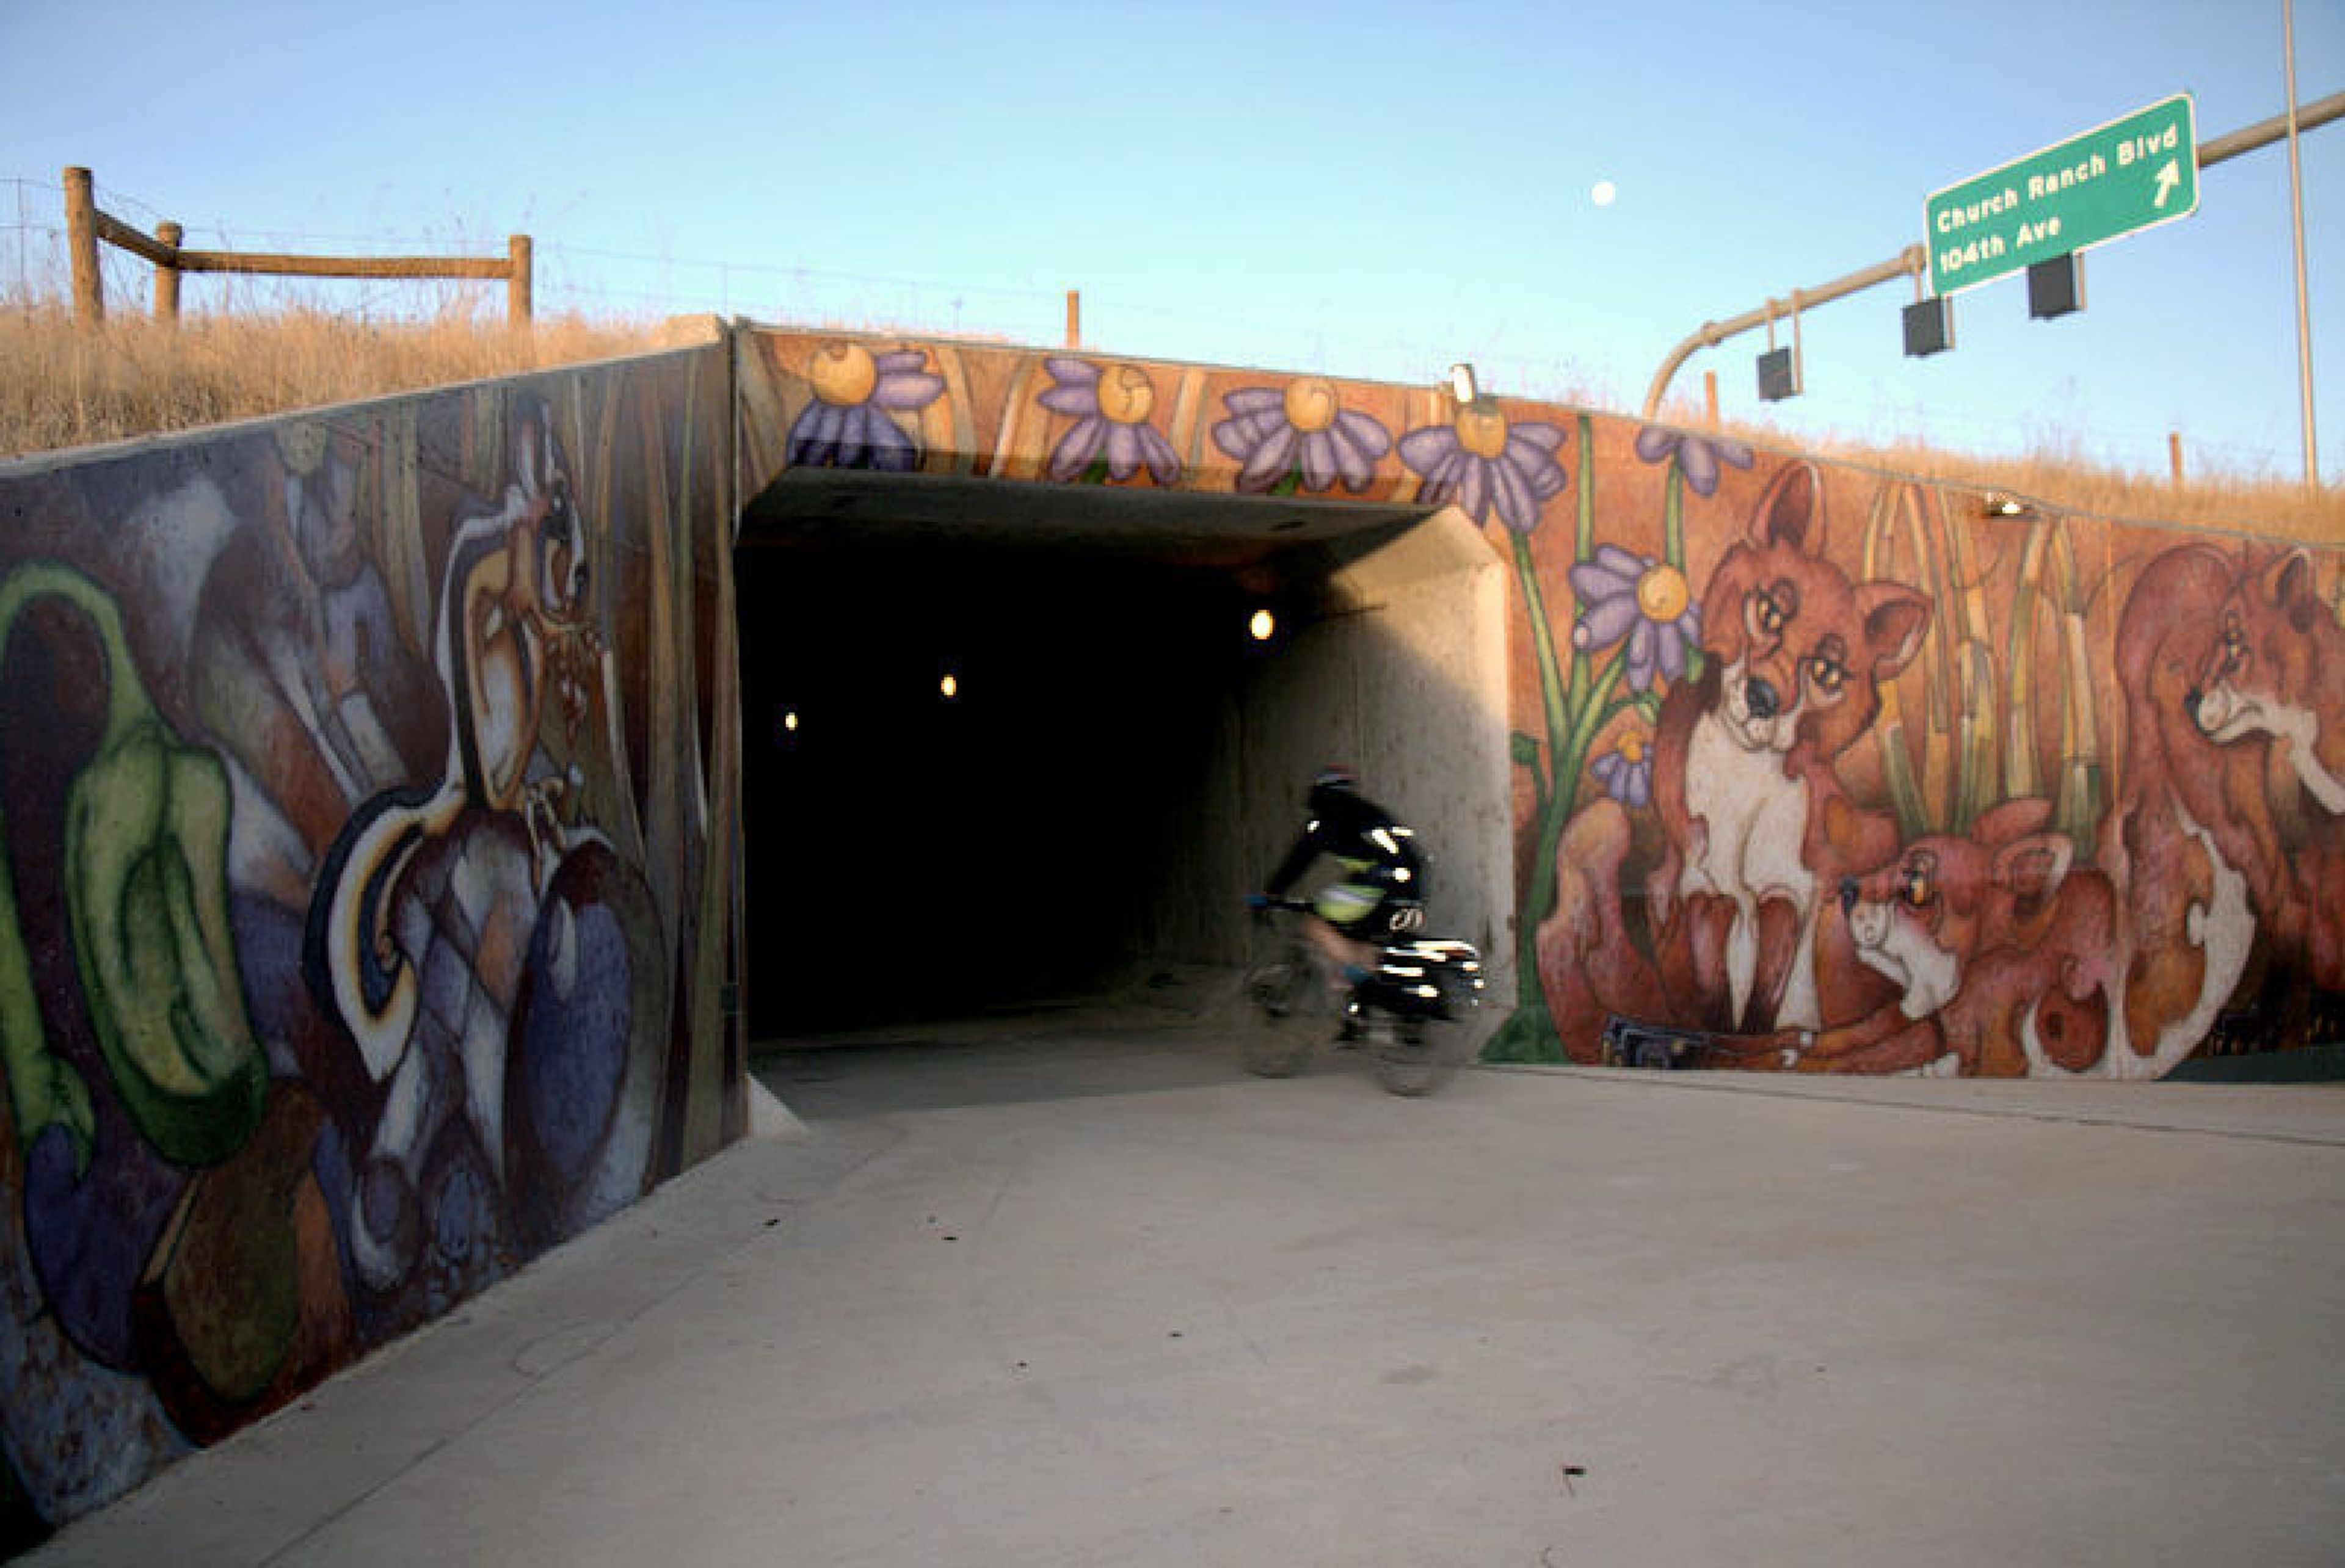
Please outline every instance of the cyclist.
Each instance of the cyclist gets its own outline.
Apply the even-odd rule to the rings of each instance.
[[[1376,938],[1413,929],[1421,923],[1425,892],[1422,863],[1414,844],[1414,832],[1359,793],[1356,777],[1349,768],[1330,765],[1317,774],[1307,795],[1308,817],[1296,841],[1261,894],[1248,900],[1258,908],[1282,895],[1324,855],[1344,867],[1344,878],[1315,892],[1304,927],[1315,945],[1353,988],[1370,977],[1377,958]]]

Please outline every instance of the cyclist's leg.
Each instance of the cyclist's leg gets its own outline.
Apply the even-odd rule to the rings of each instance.
[[[1383,901],[1383,890],[1363,884],[1335,884],[1315,895],[1313,916],[1304,924],[1314,944],[1328,957],[1335,969],[1354,984],[1376,965],[1376,946],[1361,935],[1365,925]]]

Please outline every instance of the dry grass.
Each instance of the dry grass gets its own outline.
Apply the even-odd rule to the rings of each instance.
[[[0,310],[0,457],[61,449],[635,352],[660,346],[664,329],[655,324],[607,324],[571,319],[540,319],[529,334],[510,333],[500,321],[453,312],[421,322],[364,323],[318,311],[294,310],[261,316],[190,316],[173,329],[142,318],[113,319],[96,333],[78,332],[62,306],[17,303]]]
[[[174,331],[142,317],[117,317],[94,335],[76,331],[66,308],[52,299],[0,299],[0,457],[66,448],[632,353],[678,341],[678,329],[706,328],[706,318],[676,322],[541,319],[526,336],[508,332],[500,319],[454,303],[425,321],[367,323],[318,309],[289,309],[188,317]],[[2048,450],[2018,459],[1967,455],[1916,446],[1876,447],[1842,441],[1814,453],[1873,469],[2014,494],[2043,506],[2092,516],[2207,528],[2326,543],[2345,543],[2345,493],[2263,476],[2194,475],[2184,484],[2093,463],[2079,450]],[[1737,430],[1757,444],[1775,445],[1779,438]]]
[[[2299,479],[2214,469],[2187,473],[2179,485],[2167,474],[2131,470],[2092,459],[2080,440],[2055,435],[2041,439],[2028,453],[2020,456],[1966,453],[1910,442],[1883,443],[1846,437],[1801,443],[1802,453],[1880,472],[2012,497],[2036,509],[2119,521],[2135,521],[2330,545],[2345,544],[2345,490],[2307,487]],[[1786,450],[1782,433],[1728,421],[1723,433],[1768,450]],[[1669,422],[1698,427],[1704,421],[1700,409],[1682,402],[1663,408],[1660,418]]]
[[[2334,488],[2310,489],[2299,481],[2216,473],[2187,477],[2178,486],[2169,477],[2146,475],[2096,463],[2077,452],[2046,451],[2016,458],[1963,455],[1913,446],[1875,449],[1843,444],[1820,453],[1873,469],[2006,494],[2044,508],[2103,519],[2152,522],[2331,545],[2345,543],[2345,493]]]

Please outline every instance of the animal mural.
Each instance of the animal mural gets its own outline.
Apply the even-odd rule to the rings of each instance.
[[[758,331],[742,358],[741,492],[755,493],[787,467],[826,467],[1455,508],[1513,568],[1513,754],[1521,1003],[1487,1049],[1496,1060],[1621,1060],[1630,1035],[1665,1039],[1674,1064],[1767,1070],[2157,1077],[2189,1057],[2345,1039],[2345,555],[2198,537],[2016,504],[1694,432],[1491,396],[975,346]]]
[[[741,1130],[739,1062],[716,992],[731,950],[731,789],[701,771],[729,757],[730,664],[710,623],[731,615],[719,493],[725,410],[721,371],[669,356],[624,367],[401,401],[0,478],[12,526],[0,548],[0,1548],[17,1549],[502,1277]]]
[[[1629,463],[1606,462],[1595,421],[1580,422],[1578,548],[1558,564],[1516,542],[1528,615],[1558,586],[1575,602],[1567,637],[1534,623],[1528,640],[1548,733],[1517,735],[1517,764],[1528,779],[1524,966],[1538,988],[1491,1046],[1499,1058],[1639,1061],[1629,1042],[1665,1038],[1672,1066],[1954,1076],[2159,1077],[2191,1055],[2317,1044],[2345,1037],[2345,885],[2339,871],[2345,837],[2345,563],[2304,548],[2191,541],[2031,511],[2015,520],[1967,496],[1652,427],[1633,433]],[[1604,542],[1603,481],[1642,466],[1622,492],[1658,498],[1660,551]]]

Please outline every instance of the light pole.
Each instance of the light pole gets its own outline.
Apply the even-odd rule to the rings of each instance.
[[[2291,207],[2299,348],[2301,436],[2306,487],[2318,490],[2320,482],[2314,410],[2313,380],[2306,253],[2305,248],[2293,33],[2293,0],[2283,0],[2284,65],[2287,109],[2287,135]]]
[[[2299,106],[2294,97],[2292,0],[2284,0],[2289,104],[2286,112],[2198,144],[2194,160],[2200,170],[2281,140],[2289,142],[2295,216],[2301,398],[2307,482],[2318,485],[2318,467],[2313,438],[2309,308],[2303,252],[2300,181],[2297,147],[2298,134],[2345,118],[2345,90]],[[1769,323],[1783,309],[1771,299],[1765,305],[1722,321],[1708,321],[1676,345],[1663,360],[1648,389],[1641,414],[1645,421],[1654,420],[1675,372],[1697,351]],[[1917,244],[1891,258],[1814,288],[1794,291],[1801,306],[1818,306],[1903,277],[1923,278],[1928,270],[1928,252]]]

